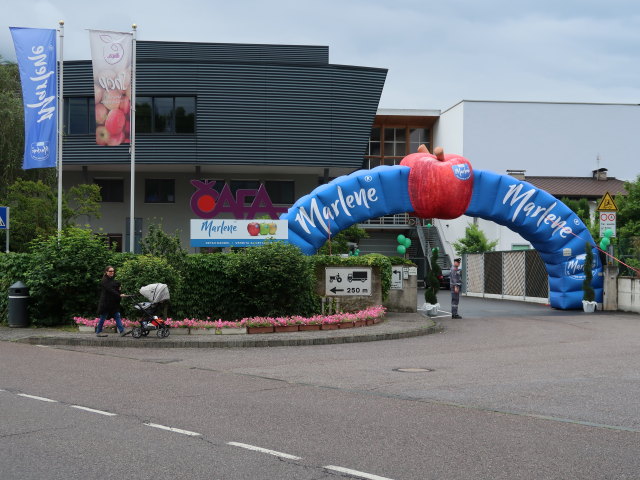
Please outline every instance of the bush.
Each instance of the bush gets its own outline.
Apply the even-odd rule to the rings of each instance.
[[[437,303],[437,293],[439,290],[440,286],[438,277],[441,275],[441,269],[437,262],[439,254],[439,248],[433,248],[432,250],[430,259],[431,267],[427,276],[427,283],[424,294],[425,302],[434,305]]]
[[[178,293],[181,282],[181,277],[178,271],[168,263],[166,259],[149,255],[137,255],[125,261],[116,274],[116,279],[121,282],[121,289],[122,293],[133,295],[134,299],[140,300],[139,291],[141,287],[149,284],[158,283],[168,284],[170,295],[172,298]],[[133,302],[125,302],[122,303],[122,311],[125,316],[131,317],[135,312],[133,308]]]
[[[30,256],[25,253],[0,253],[0,322],[5,323],[8,321],[8,290],[10,286],[18,281],[22,281],[26,284],[26,273],[30,268]]]
[[[76,228],[69,228],[63,232],[59,240],[57,235],[37,239],[30,245],[30,268],[24,272],[25,283],[30,289],[30,317],[33,324],[43,326],[71,323],[74,316],[95,314],[99,295],[99,283],[105,268],[109,264],[113,254],[104,237],[95,235],[88,231]]]

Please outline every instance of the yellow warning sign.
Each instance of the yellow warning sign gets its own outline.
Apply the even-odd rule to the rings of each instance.
[[[606,192],[602,199],[597,208],[598,211],[618,211],[618,209],[612,197],[609,192]]]

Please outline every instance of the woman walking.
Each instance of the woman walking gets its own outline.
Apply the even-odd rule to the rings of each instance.
[[[102,332],[103,324],[107,318],[114,318],[116,323],[117,329],[121,336],[126,333],[121,321],[120,308],[121,297],[127,296],[120,293],[120,282],[115,279],[115,268],[109,265],[105,270],[101,282],[101,291],[98,308],[98,314],[100,317],[98,325],[96,329],[96,335],[100,337],[108,336]]]

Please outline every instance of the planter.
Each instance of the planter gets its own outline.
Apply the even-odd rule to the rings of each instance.
[[[272,326],[266,326],[264,327],[247,327],[247,333],[252,334],[274,333],[274,327]]]
[[[338,324],[340,329],[351,328],[355,327],[353,322],[342,322]]]
[[[285,326],[275,326],[274,328],[276,333],[296,332],[299,330],[298,325],[287,325]]]
[[[374,324],[377,324],[383,322],[383,318],[374,318],[373,321]]]
[[[374,324],[374,319],[372,318],[367,318],[366,321],[366,326],[370,326]]]
[[[216,331],[216,333],[218,333],[222,335],[233,335],[246,334],[247,332],[247,328],[245,327],[237,327],[239,328],[232,327],[229,327],[225,328],[221,328]]]
[[[321,325],[317,324],[319,325],[299,325],[299,331],[318,331],[321,329]]]
[[[78,331],[81,333],[95,333],[95,327],[93,326],[82,325],[78,325]]]
[[[362,327],[366,325],[366,324],[365,320],[358,320],[354,322],[354,327]]]
[[[216,333],[216,329],[214,328],[190,328],[190,335],[215,335]]]
[[[336,330],[339,328],[338,324],[322,324],[321,326],[321,330]]]
[[[189,333],[189,328],[183,327],[178,327],[176,328],[170,328],[171,335],[188,335]]]
[[[595,311],[597,306],[597,302],[591,302],[583,300],[582,303],[584,312],[588,313],[592,313]]]

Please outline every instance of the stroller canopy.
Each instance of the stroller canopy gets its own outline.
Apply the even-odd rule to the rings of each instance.
[[[139,291],[141,295],[142,295],[152,303],[159,303],[169,299],[170,297],[168,286],[166,284],[158,283],[154,283],[141,287]]]

